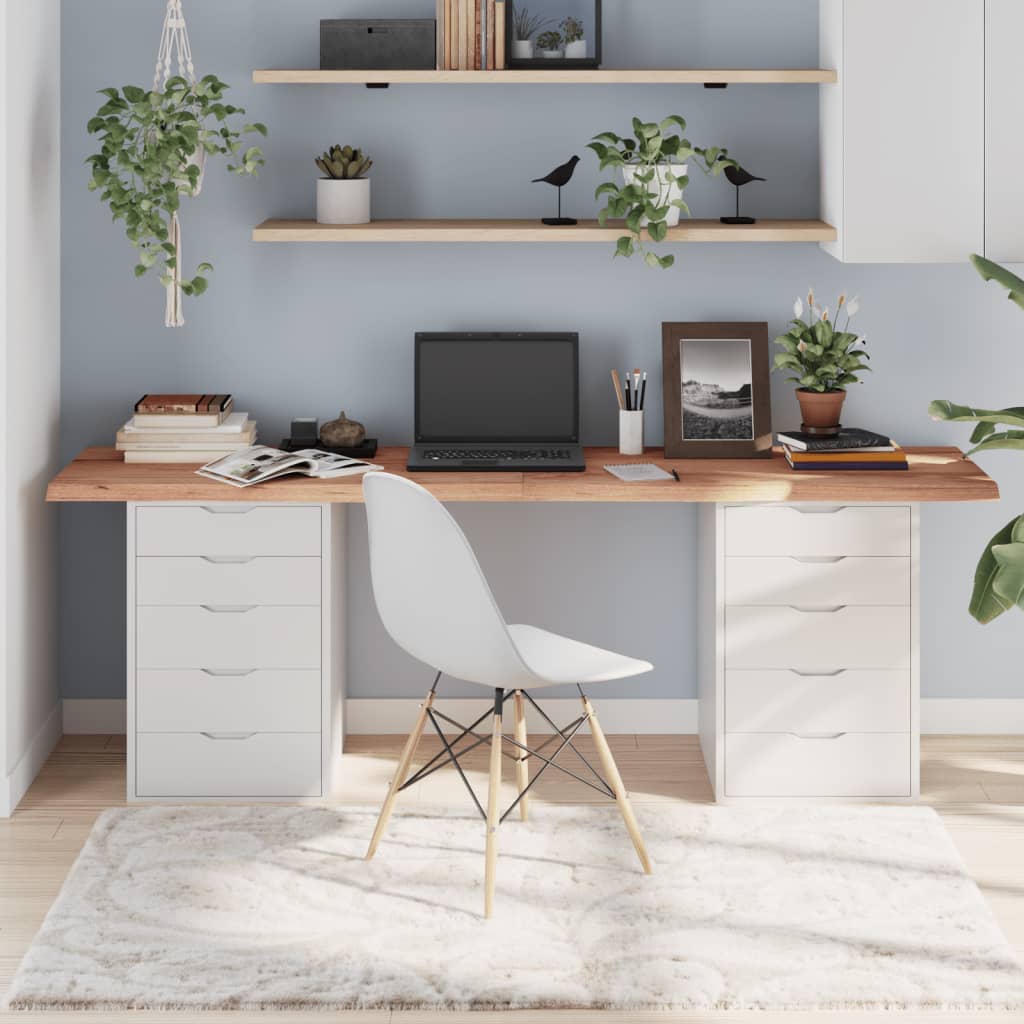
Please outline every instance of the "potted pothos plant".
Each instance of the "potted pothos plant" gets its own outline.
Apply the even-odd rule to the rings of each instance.
[[[774,369],[793,371],[788,381],[797,384],[796,396],[800,405],[804,427],[824,433],[831,431],[838,432],[847,387],[860,381],[859,374],[872,369],[863,361],[870,358],[866,351],[867,339],[851,329],[851,321],[859,309],[859,300],[840,295],[836,305],[834,319],[828,308],[818,308],[812,288],[807,297],[807,317],[805,321],[804,299],[797,297],[789,330],[774,340],[783,349],[774,358]],[[846,317],[841,327],[839,321]]]
[[[969,610],[972,616],[983,624],[990,622],[1015,606],[1024,610],[1024,514],[1012,518],[987,544],[978,563]],[[1024,451],[1024,406],[995,410],[973,408],[943,400],[932,402],[928,410],[934,420],[977,424],[970,438],[972,446],[965,454],[965,459],[981,452],[1002,450]],[[970,260],[985,281],[995,281],[1009,291],[1009,299],[1024,309],[1024,280],[1003,267],[978,255],[973,255]]]
[[[629,258],[635,254],[641,254],[648,266],[667,269],[674,264],[674,255],[661,256],[647,247],[646,241],[664,242],[669,228],[678,225],[681,213],[690,213],[682,195],[689,182],[687,160],[696,159],[706,173],[717,175],[735,162],[728,157],[727,150],[717,147],[695,147],[682,135],[686,130],[686,120],[678,115],[672,115],[657,123],[647,123],[633,117],[633,136],[622,137],[611,131],[599,133],[588,145],[600,160],[600,169],[615,168],[622,172],[622,184],[615,180],[601,184],[594,193],[596,198],[606,197],[606,204],[599,214],[599,222],[604,227],[611,218],[624,220],[628,232],[617,240],[615,255]]]
[[[128,239],[139,255],[134,274],[139,278],[157,266],[164,288],[193,297],[205,293],[212,264],[200,261],[192,278],[182,277],[177,217],[182,197],[198,194],[206,156],[223,155],[229,157],[228,171],[252,177],[264,163],[260,148],[243,144],[242,137],[248,134],[267,135],[267,128],[260,123],[237,125],[246,111],[223,101],[228,86],[212,74],[192,84],[183,77],[170,77],[162,91],[147,91],[134,85],[100,90],[106,99],[86,128],[100,139],[100,151],[87,159],[92,171],[89,186],[109,206],[114,221],[123,221]]]

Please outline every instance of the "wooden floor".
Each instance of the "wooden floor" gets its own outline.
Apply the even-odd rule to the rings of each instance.
[[[124,803],[124,736],[65,736],[11,820],[0,820],[0,989],[6,987],[100,811]],[[923,801],[936,807],[1017,953],[1024,959],[1024,737],[948,737],[925,737],[922,756]],[[389,1024],[413,1024],[420,1021],[535,1024],[566,1024],[670,1021],[688,1024],[695,1022],[826,1020],[832,1022],[879,1021],[879,1014],[855,1013],[814,1014],[732,1013],[658,1014],[520,1012],[514,1013],[446,1014],[384,1011],[372,1013],[178,1013],[70,1014],[0,1013],[0,1024],[63,1020],[92,1024],[102,1021],[237,1022],[251,1018],[267,1024],[302,1021]],[[609,736],[623,777],[635,803],[706,802],[712,797],[695,736]],[[339,803],[378,805],[404,738],[356,736],[346,742],[344,789],[335,797]],[[405,794],[397,807],[465,805],[467,797],[455,772],[446,769]],[[599,795],[569,780],[562,782],[547,775],[537,786],[537,800],[564,803],[585,802]],[[1024,1019],[1017,1015],[894,1014],[884,1018],[917,1023],[968,1019]],[[473,755],[471,779],[482,786],[487,756],[483,749]],[[425,738],[423,753],[429,756],[438,748]],[[506,786],[513,791],[512,767],[509,762]]]

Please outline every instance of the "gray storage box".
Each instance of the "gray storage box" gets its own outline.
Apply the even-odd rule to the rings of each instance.
[[[369,69],[374,70],[413,70],[434,69],[436,65],[436,22],[432,20],[370,20],[337,19],[321,21],[321,70]]]

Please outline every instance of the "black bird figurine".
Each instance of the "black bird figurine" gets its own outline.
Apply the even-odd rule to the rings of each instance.
[[[740,216],[740,188],[754,181],[765,181],[766,179],[752,174],[741,167],[730,165],[723,170],[726,178],[736,189],[736,215],[732,217],[720,217],[721,222],[725,224],[748,225],[756,223],[756,218]]]
[[[558,189],[558,216],[554,218],[542,218],[542,223],[551,226],[569,226],[578,224],[576,219],[562,216],[561,207],[561,190],[572,178],[580,157],[574,155],[570,160],[551,171],[548,175],[537,179],[533,179],[533,183],[547,183],[554,186]]]

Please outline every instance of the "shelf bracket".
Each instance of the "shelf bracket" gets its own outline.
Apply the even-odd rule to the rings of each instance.
[[[390,87],[390,83],[365,83],[365,87],[368,89],[387,89]]]
[[[718,82],[704,82],[704,88],[709,90],[713,89],[718,90],[724,90],[728,88],[728,83]]]

